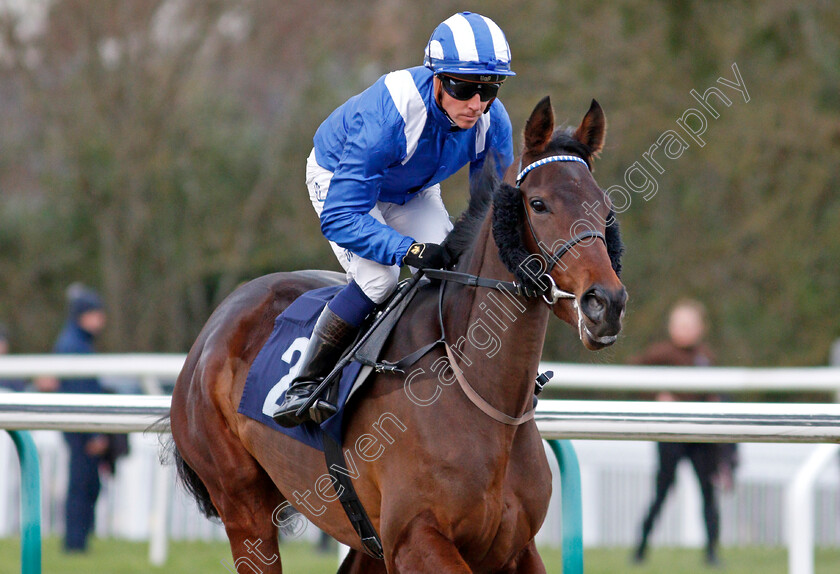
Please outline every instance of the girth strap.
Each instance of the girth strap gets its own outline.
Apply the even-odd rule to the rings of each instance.
[[[374,558],[383,559],[384,555],[380,538],[369,518],[356,492],[351,478],[345,474],[336,471],[333,467],[347,468],[347,463],[340,445],[327,432],[322,432],[325,457],[329,474],[333,479],[333,484],[340,501],[354,529],[359,536],[367,554]]]
[[[535,409],[533,408],[519,417],[512,417],[498,410],[480,396],[464,377],[463,373],[456,362],[453,354],[449,345],[445,343],[445,348],[451,365],[456,378],[461,388],[470,401],[483,412],[495,420],[501,423],[512,426],[518,426],[533,419],[535,414]]]

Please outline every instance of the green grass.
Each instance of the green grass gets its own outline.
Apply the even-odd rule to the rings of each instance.
[[[44,574],[144,574],[154,572],[180,574],[228,574],[229,570],[222,565],[222,560],[232,565],[231,555],[227,543],[181,542],[170,542],[167,563],[161,568],[152,567],[148,560],[148,543],[108,539],[93,539],[86,554],[65,555],[61,550],[61,541],[54,538],[43,540],[42,557],[42,570]],[[337,569],[337,556],[335,552],[326,555],[317,553],[312,546],[303,543],[283,544],[281,551],[285,573],[334,574]],[[20,574],[20,547],[18,539],[2,539],[0,543],[0,574]],[[242,567],[239,572],[248,572],[247,568]]]
[[[775,548],[751,547],[749,548],[723,548],[720,554],[722,563],[721,568],[707,568],[703,562],[703,553],[701,549],[656,548],[649,549],[647,561],[642,565],[632,565],[630,561],[631,549],[598,549],[586,550],[584,554],[584,570],[586,574],[683,574],[704,573],[713,574],[717,572],[729,574],[788,574],[786,548]],[[818,549],[815,559],[815,574],[837,574],[840,570],[840,549]],[[546,550],[540,551],[549,572],[560,574],[560,551]]]
[[[126,574],[163,572],[177,574],[226,574],[230,572],[222,564],[222,559],[231,564],[230,554],[226,543],[171,542],[168,562],[164,567],[154,568],[148,564],[148,544],[105,539],[94,539],[88,554],[65,556],[60,549],[60,540],[46,539],[43,544],[43,574]],[[728,574],[787,574],[787,554],[784,548],[724,548],[722,552],[723,568],[713,570],[703,566],[701,551],[669,548],[652,548],[647,562],[640,566],[630,565],[630,549],[594,549],[585,551],[585,574],[684,574],[724,572]],[[286,574],[333,574],[337,571],[336,553],[318,554],[311,545],[303,543],[291,543],[280,546]],[[19,540],[3,538],[0,542],[0,574],[16,574],[20,572],[20,553]],[[816,574],[835,574],[840,571],[840,549],[819,549],[816,556]],[[557,549],[543,549],[541,552],[549,574],[561,574],[561,554]]]

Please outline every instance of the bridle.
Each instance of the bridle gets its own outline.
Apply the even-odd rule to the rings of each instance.
[[[395,362],[383,361],[370,363],[379,372],[394,372],[405,373],[405,370],[438,345],[443,344],[455,377],[463,391],[470,401],[484,413],[498,422],[511,426],[518,426],[533,419],[535,412],[533,407],[518,417],[512,417],[495,408],[480,395],[468,382],[456,360],[446,338],[444,315],[444,294],[446,282],[450,282],[505,291],[528,297],[534,297],[541,294],[528,287],[514,282],[493,280],[455,271],[439,269],[418,270],[417,279],[421,275],[441,281],[438,297],[438,317],[441,333],[440,338],[426,345]],[[545,278],[550,285],[541,295],[546,303],[553,306],[559,299],[572,299],[577,309],[576,295],[559,288],[549,273],[567,252],[583,240],[591,238],[599,238],[606,244],[605,236],[600,232],[589,230],[576,235],[567,241],[551,255],[539,240],[533,227],[524,194],[522,196],[523,206],[531,235],[546,262],[551,265],[545,269],[541,278]],[[517,190],[529,172],[543,165],[554,162],[578,162],[590,167],[583,158],[571,155],[555,155],[538,160],[521,169],[516,179],[515,186]],[[579,313],[579,329],[583,328],[583,320]],[[417,283],[415,278],[409,290]]]
[[[444,282],[448,281],[470,286],[494,289],[508,292],[525,297],[541,297],[551,307],[561,299],[576,299],[575,294],[559,288],[550,273],[563,256],[581,241],[591,238],[599,238],[606,244],[605,236],[598,231],[588,230],[576,235],[561,245],[559,249],[552,254],[547,251],[537,236],[530,217],[524,194],[522,198],[525,215],[531,235],[546,263],[546,267],[539,278],[542,282],[533,281],[540,290],[514,281],[504,281],[485,278],[465,273],[444,269],[425,269],[424,273],[426,277]],[[518,191],[522,182],[531,171],[545,164],[556,162],[576,162],[584,164],[589,169],[589,165],[583,158],[572,155],[556,155],[540,159],[522,169],[520,160],[520,169],[514,186]]]
[[[584,240],[592,238],[599,238],[606,244],[605,235],[595,230],[588,230],[574,236],[565,242],[552,254],[544,248],[544,244],[538,239],[529,214],[526,198],[523,193],[522,198],[524,211],[530,233],[540,252],[546,264],[543,274],[540,278],[545,280],[549,285],[542,297],[550,305],[554,305],[559,299],[575,299],[575,294],[561,289],[556,284],[550,273],[560,260],[567,253],[577,244]],[[572,155],[556,155],[540,159],[522,169],[520,160],[520,170],[516,178],[515,189],[521,189],[520,185],[529,173],[540,166],[555,162],[574,162],[581,163],[591,171],[589,164],[583,158]]]

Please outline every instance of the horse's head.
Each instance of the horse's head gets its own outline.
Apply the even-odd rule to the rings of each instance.
[[[513,270],[517,278],[545,292],[556,316],[576,327],[584,345],[592,351],[613,344],[620,330],[627,297],[626,291],[618,276],[622,249],[618,227],[608,198],[591,176],[591,162],[603,146],[606,129],[605,115],[595,100],[577,129],[554,130],[554,117],[549,98],[545,97],[535,108],[524,129],[524,148],[518,168],[514,163],[494,201],[511,205],[496,205],[494,211],[497,216],[502,213],[516,213],[520,216],[513,222],[494,221],[494,232],[498,234],[518,223],[518,230],[528,254],[525,258],[507,256],[500,248],[500,253],[510,269],[515,258],[518,269]]]

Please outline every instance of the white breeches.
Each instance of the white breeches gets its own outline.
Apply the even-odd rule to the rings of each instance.
[[[407,203],[400,205],[379,201],[370,212],[371,216],[394,229],[401,234],[423,243],[441,243],[453,226],[441,197],[440,185],[436,184],[419,192]],[[400,269],[398,265],[387,266],[358,256],[330,241],[331,246],[338,260],[347,273],[348,281],[355,280],[364,293],[375,303],[381,303],[393,292],[399,279]],[[314,148],[307,160],[306,183],[313,207],[320,218],[333,174],[317,164]]]

